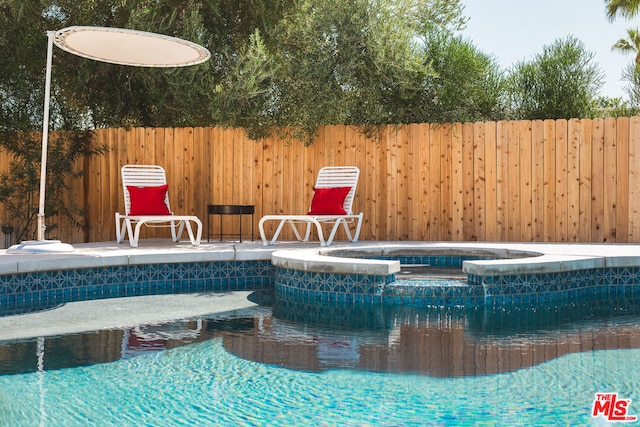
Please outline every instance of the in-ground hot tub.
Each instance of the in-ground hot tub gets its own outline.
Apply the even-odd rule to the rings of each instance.
[[[640,293],[640,270],[636,267],[626,266],[624,261],[619,258],[593,256],[548,254],[536,249],[543,246],[538,245],[529,250],[524,247],[510,247],[506,245],[490,245],[481,248],[478,244],[413,243],[366,246],[277,251],[272,254],[272,262],[276,267],[274,285],[277,298],[286,301],[380,304],[398,304],[416,306],[478,306],[488,304],[533,304],[555,300],[569,300],[584,296],[614,297]],[[419,274],[405,275],[403,269],[413,270],[412,266],[420,268]]]

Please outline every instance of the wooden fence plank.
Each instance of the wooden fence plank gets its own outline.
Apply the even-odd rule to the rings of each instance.
[[[630,117],[629,144],[629,216],[628,220],[629,224],[629,242],[636,242],[640,241],[640,117]]]
[[[224,130],[220,128],[215,128],[213,133],[211,136],[212,140],[211,144],[210,163],[211,172],[210,173],[212,186],[210,204],[225,204],[225,195],[224,190],[225,186],[224,173],[224,164],[227,160],[224,153]],[[211,226],[210,233],[215,235],[221,233],[219,221],[212,221]]]
[[[521,213],[520,209],[521,187],[521,170],[520,147],[521,141],[520,130],[517,122],[509,122],[509,141],[507,151],[508,162],[506,166],[507,174],[508,200],[507,223],[507,233],[506,238],[510,241],[518,241],[522,240],[521,233]]]
[[[263,202],[264,198],[263,193],[264,184],[263,167],[263,155],[265,140],[263,139],[259,141],[250,141],[247,139],[248,143],[252,144],[253,150],[251,169],[253,176],[252,198],[251,202],[255,207],[255,217],[260,218],[266,214],[263,210]],[[257,224],[254,224],[254,227],[257,233],[258,233]],[[259,238],[259,234],[255,235]]]
[[[544,169],[544,189],[543,187],[545,209],[543,217],[544,241],[557,241],[555,229],[556,225],[556,196],[555,192],[556,184],[555,136],[555,121],[551,120],[545,120],[544,123],[543,161]]]
[[[532,150],[532,127],[530,121],[517,122],[519,141],[519,163],[520,177],[519,194],[520,208],[518,214],[520,218],[520,231],[518,240],[527,242],[533,240],[532,213],[533,213],[532,192],[532,169],[534,152]]]
[[[199,181],[202,186],[203,204],[206,209],[206,205],[213,204],[213,163],[212,159],[213,153],[213,141],[214,129],[209,127],[208,127],[206,128],[202,128],[202,141],[200,145],[202,146],[202,175]]]
[[[579,241],[580,202],[580,156],[579,145],[582,129],[580,120],[573,119],[568,121],[567,126],[567,240],[574,242]]]
[[[110,193],[110,189],[103,184],[104,181],[109,179],[105,174],[105,170],[110,169],[109,160],[109,156],[101,156],[91,160],[89,166],[95,167],[94,172],[84,178],[88,186],[88,192],[87,196],[92,200],[91,205],[87,206],[89,209],[85,219],[91,224],[105,224],[105,213],[108,207],[104,204],[107,197],[104,193],[106,191]],[[101,132],[96,139],[96,144],[108,144],[109,132]],[[100,226],[95,231],[98,239],[106,240],[107,236],[103,231],[104,227]],[[117,189],[121,191],[121,187],[116,186]],[[115,230],[115,227],[111,227],[110,230]]]
[[[442,232],[441,189],[443,184],[442,180],[441,147],[441,125],[430,125],[429,136],[429,181],[430,185],[429,198],[429,209],[428,213],[429,223],[429,233],[428,240],[432,240],[436,241],[442,239]]]
[[[206,178],[207,172],[205,165],[204,129],[201,127],[195,127],[193,133],[192,176],[188,178],[192,187],[193,197],[192,196],[193,204],[191,211],[203,220],[206,216],[206,203],[203,195],[208,194],[209,186]]]
[[[366,209],[367,213],[363,219],[362,239],[366,239],[377,240],[381,238],[378,232],[377,225],[379,221],[377,216],[378,208],[377,192],[378,184],[376,180],[378,173],[376,170],[377,164],[377,154],[379,150],[378,144],[371,143],[371,141],[366,141],[365,156],[365,166],[361,173],[360,180],[364,179],[367,183],[365,187],[365,204],[360,206],[362,210]]]
[[[384,136],[386,144],[386,153],[383,160],[386,162],[386,172],[384,188],[387,189],[385,196],[386,202],[384,207],[386,214],[386,236],[397,235],[397,228],[399,212],[399,180],[398,147],[397,143],[398,139],[398,133],[396,128],[387,128]]]
[[[218,128],[215,128],[212,133],[211,150],[209,159],[211,172],[210,170],[212,190],[211,204],[223,204],[223,170],[222,166],[225,160],[224,157],[222,143],[222,129]]]
[[[502,241],[508,239],[509,207],[509,166],[508,162],[509,154],[509,143],[510,123],[505,121],[499,121],[497,125],[496,158],[496,240]]]
[[[397,163],[398,170],[397,179],[398,193],[396,210],[397,214],[396,230],[395,234],[402,240],[409,240],[409,231],[411,223],[410,212],[409,177],[408,179],[409,161],[409,129],[406,125],[402,127],[397,128],[395,133],[396,137]]]
[[[366,165],[366,144],[365,137],[357,126],[346,126],[346,140],[345,165],[350,165],[357,166],[360,170],[360,177],[352,208],[354,213],[359,213],[364,207],[366,203],[366,187],[371,184],[365,179]],[[305,149],[305,155],[312,151],[312,149]]]
[[[230,129],[224,129],[222,132],[222,157],[224,161],[222,164],[222,175],[223,179],[222,183],[223,187],[221,188],[223,197],[222,202],[224,204],[233,204],[235,191],[234,186],[234,174],[236,158],[235,159],[234,140],[234,132]],[[227,230],[231,226],[228,221],[230,218],[228,217],[223,220],[227,220],[224,226]],[[281,193],[281,189],[279,186],[276,190],[277,195]]]
[[[544,122],[540,120],[533,120],[531,124],[532,166],[532,195],[531,199],[532,207],[532,240],[538,242],[544,241],[544,214],[545,210],[544,195]]]
[[[568,185],[567,181],[568,177],[568,159],[567,120],[556,120],[555,133],[555,199],[556,197],[555,206],[555,241],[565,242],[568,241]]]
[[[449,124],[442,124],[440,127],[440,133],[441,143],[440,145],[441,153],[440,157],[441,161],[441,184],[440,188],[441,210],[441,228],[440,239],[449,241],[452,240],[452,212],[453,208],[452,187],[452,126]]]
[[[627,243],[629,238],[628,234],[629,226],[628,220],[629,214],[629,122],[629,118],[625,117],[617,118],[616,129],[616,185],[616,200],[615,241],[619,243]]]
[[[418,190],[413,192],[418,194],[420,210],[419,233],[417,237],[421,240],[428,240],[430,237],[430,189],[431,185],[430,176],[430,171],[431,167],[430,162],[430,126],[427,124],[420,124],[418,132],[419,134],[419,162],[420,166],[419,177],[420,186]]]
[[[450,240],[460,241],[464,240],[464,209],[463,182],[464,178],[463,171],[463,129],[462,124],[456,123],[451,126],[451,191],[451,231]]]
[[[591,241],[592,232],[591,221],[592,203],[591,199],[592,175],[592,162],[593,124],[592,120],[581,120],[582,129],[579,146],[580,170],[580,181],[579,188],[580,196],[579,209],[580,213],[579,226],[579,231],[580,241]]]
[[[497,207],[498,205],[497,196],[497,173],[497,122],[487,122],[485,132],[485,200],[486,212],[485,239],[489,241],[498,241]]]
[[[604,183],[604,119],[593,119],[593,130],[592,151],[591,155],[592,163],[592,174],[591,182],[592,184],[591,201],[592,209],[591,221],[592,239],[596,242],[604,242],[604,194],[605,190]]]
[[[183,205],[180,213],[191,215],[201,215],[202,211],[196,210],[200,203],[196,201],[196,187],[193,183],[199,174],[197,172],[198,168],[195,156],[194,129],[190,127],[188,128],[183,128],[182,136],[183,140],[183,164],[183,175],[177,178],[177,182],[179,182],[183,190]]]
[[[603,242],[616,242],[616,233],[617,180],[617,145],[617,140],[616,122],[615,118],[608,118],[604,120],[604,141],[603,170],[604,180],[603,182],[605,190],[603,196],[604,213],[603,222]]]
[[[420,160],[420,136],[418,124],[410,124],[407,130],[407,143],[406,147],[407,157],[407,195],[408,209],[407,207],[408,223],[407,234],[405,238],[408,239],[412,236],[420,236],[420,226],[422,214],[420,203],[420,176],[419,172],[421,167]]]
[[[474,224],[472,240],[477,240],[481,241],[486,239],[486,197],[487,193],[486,170],[485,166],[486,162],[485,133],[486,123],[474,123],[473,128],[473,143],[474,163],[473,168],[474,190],[474,212],[473,216]]]
[[[371,225],[377,229],[378,239],[389,240],[387,211],[388,199],[394,196],[387,193],[391,190],[387,186],[388,163],[386,158],[388,150],[388,139],[386,128],[382,133],[378,147],[379,149],[375,158],[376,162],[374,166],[376,187],[376,215],[377,222]]]
[[[467,122],[462,125],[462,162],[461,166],[462,180],[461,184],[462,204],[462,219],[463,223],[461,240],[475,240],[474,221],[474,204],[475,200],[474,185],[474,146],[473,135],[474,123]]]

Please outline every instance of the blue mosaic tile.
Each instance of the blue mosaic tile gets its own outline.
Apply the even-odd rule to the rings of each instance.
[[[489,304],[534,304],[557,300],[569,300],[586,295],[601,295],[609,298],[618,297],[623,298],[640,294],[640,267],[632,267],[583,270],[559,273],[523,275],[483,276],[468,275],[466,283],[429,282],[398,286],[396,274],[383,276],[302,272],[276,267],[267,261],[253,262],[226,262],[159,264],[124,266],[18,274],[0,276],[0,310],[19,304],[47,304],[90,299],[157,294],[216,291],[271,289],[283,297],[300,300],[361,304],[397,304],[415,306],[478,306]],[[442,267],[461,268],[463,261],[478,257],[436,256],[409,256],[398,259],[402,264],[425,264]]]
[[[236,267],[233,262],[217,263],[159,264],[124,266],[19,274],[0,276],[0,295],[7,295],[0,302],[0,310],[16,301],[62,302],[101,298],[187,292],[200,292],[218,287],[222,290],[236,289],[241,290],[263,289],[271,286],[273,270],[269,262],[249,262],[239,263]],[[210,281],[213,271],[220,271],[228,279],[224,283]],[[251,273],[256,274],[254,278],[244,277]]]

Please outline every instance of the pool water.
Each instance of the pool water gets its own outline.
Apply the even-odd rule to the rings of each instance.
[[[604,424],[603,419],[591,417],[595,392],[611,392],[631,401],[628,415],[640,415],[640,299],[620,301],[585,301],[559,306],[482,308],[470,309],[422,309],[395,307],[317,306],[276,301],[272,307],[264,307],[247,315],[193,319],[161,325],[142,325],[126,330],[113,330],[0,344],[0,425],[22,426],[115,425],[121,426],[236,425],[572,425]]]

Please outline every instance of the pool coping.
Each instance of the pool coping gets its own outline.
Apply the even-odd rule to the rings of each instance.
[[[479,276],[565,272],[585,269],[619,267],[640,267],[640,245],[632,244],[531,243],[471,242],[431,242],[363,241],[355,243],[335,242],[331,247],[320,247],[318,242],[303,243],[285,242],[266,247],[259,242],[226,242],[204,243],[196,248],[187,242],[173,243],[164,239],[143,239],[139,248],[131,248],[127,245],[114,242],[101,242],[74,245],[75,251],[67,254],[9,254],[0,249],[0,275],[68,269],[130,265],[189,262],[240,261],[270,261],[276,266],[304,271],[343,274],[389,275],[399,271],[400,262],[367,258],[419,253],[439,255],[462,254],[496,256],[504,259],[464,261],[463,272]]]
[[[640,245],[574,244],[542,243],[489,243],[447,242],[377,242],[368,244],[362,243],[357,245],[277,251],[272,254],[272,263],[278,267],[313,272],[328,272],[340,274],[357,274],[388,275],[400,272],[400,262],[376,259],[371,259],[378,257],[397,257],[414,255],[495,257],[499,259],[489,259],[464,261],[462,271],[467,274],[479,276],[559,273],[580,270],[621,267],[640,267]]]

